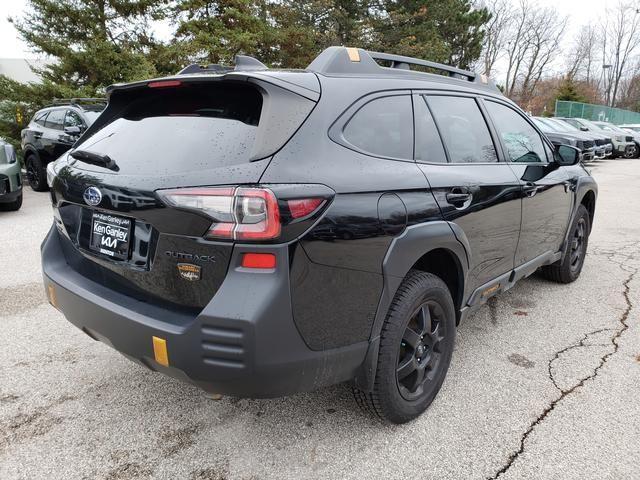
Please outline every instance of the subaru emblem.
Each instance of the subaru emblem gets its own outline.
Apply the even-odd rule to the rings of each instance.
[[[102,198],[102,193],[97,187],[91,186],[84,191],[83,198],[86,203],[91,206],[97,206],[101,202]]]

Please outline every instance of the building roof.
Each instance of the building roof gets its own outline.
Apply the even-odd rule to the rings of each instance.
[[[0,75],[4,75],[13,80],[23,83],[39,83],[41,80],[39,76],[35,73],[33,71],[31,67],[41,68],[45,65],[44,61],[32,59],[6,58],[0,58]]]

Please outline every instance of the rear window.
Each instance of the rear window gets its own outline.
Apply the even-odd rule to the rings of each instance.
[[[151,165],[157,173],[170,173],[236,164],[249,160],[260,121],[263,97],[257,89],[249,86],[209,82],[205,83],[188,83],[177,87],[136,89],[119,93],[116,108],[123,107],[116,118],[76,148],[107,155],[117,163],[123,173],[148,173]],[[86,169],[96,168],[87,164]]]

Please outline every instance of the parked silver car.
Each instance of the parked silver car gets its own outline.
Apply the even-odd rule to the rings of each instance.
[[[611,137],[613,142],[614,150],[614,156],[619,157],[632,158],[635,154],[636,150],[636,146],[630,134],[616,134]],[[608,132],[593,122],[582,118],[565,118],[563,117],[559,119],[584,131],[588,131],[592,132],[609,134],[612,132]]]
[[[623,135],[627,137],[631,137],[635,145],[635,151],[634,158],[640,157],[640,132],[629,131],[615,125],[613,123],[597,121],[593,123],[600,127],[603,130],[610,133],[612,136],[619,135]]]
[[[21,208],[23,196],[22,193],[22,185],[20,171],[20,166],[13,146],[0,139],[0,210],[17,210]]]

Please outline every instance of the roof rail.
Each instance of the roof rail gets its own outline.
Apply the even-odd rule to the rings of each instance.
[[[378,52],[373,52],[362,49],[342,47],[329,47],[322,52],[306,69],[325,74],[379,74],[393,69],[397,73],[411,71],[411,66],[417,66],[426,67],[444,73],[450,77],[497,88],[490,82],[486,76],[447,65],[420,59],[409,57]],[[376,60],[390,62],[390,67],[383,67]]]
[[[184,68],[178,72],[178,75],[201,73],[222,74],[234,71],[249,71],[266,70],[269,68],[258,60],[256,58],[244,55],[235,55],[235,67],[224,66],[219,64],[210,64],[206,65],[192,64]]]
[[[107,102],[106,98],[101,98],[97,97],[93,98],[89,97],[79,97],[75,98],[61,99],[55,98],[53,99],[51,105],[76,105],[94,103],[105,103]]]
[[[374,60],[391,61],[391,68],[410,70],[410,65],[427,67],[447,73],[451,77],[465,79],[469,81],[475,81],[477,74],[473,72],[460,69],[447,65],[429,61],[403,56],[377,52],[367,52]]]

